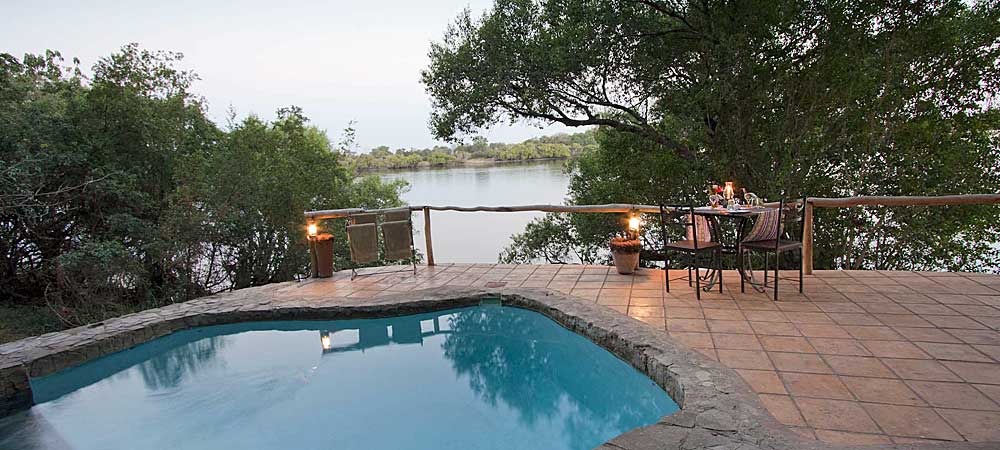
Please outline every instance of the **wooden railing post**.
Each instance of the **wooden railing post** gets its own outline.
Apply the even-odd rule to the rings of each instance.
[[[427,262],[428,266],[435,266],[433,250],[431,229],[430,208],[425,206],[423,209],[425,242],[426,246]]]
[[[804,207],[803,230],[802,266],[804,274],[811,275],[813,272],[813,222],[813,204],[811,200],[807,198]]]

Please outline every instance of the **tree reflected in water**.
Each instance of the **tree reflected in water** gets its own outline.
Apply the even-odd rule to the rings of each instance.
[[[467,377],[471,389],[493,406],[499,401],[518,411],[521,422],[534,427],[542,421],[563,420],[564,430],[574,442],[592,443],[651,421],[650,412],[670,412],[676,407],[662,390],[649,388],[651,381],[597,345],[553,323],[543,315],[514,308],[478,308],[458,311],[450,317],[451,332],[442,344],[445,354],[458,374]]]
[[[227,339],[223,336],[211,336],[181,345],[154,356],[141,364],[138,368],[146,387],[151,390],[169,389],[179,387],[186,376],[192,376],[202,369],[218,365],[220,360],[216,359],[217,352],[225,346]]]

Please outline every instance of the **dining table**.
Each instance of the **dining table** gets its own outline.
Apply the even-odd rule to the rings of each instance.
[[[732,209],[724,207],[714,206],[697,207],[693,209],[694,215],[706,217],[713,241],[718,242],[722,245],[723,254],[735,255],[737,273],[754,289],[760,292],[764,291],[764,284],[755,279],[752,270],[744,270],[743,265],[738,262],[742,255],[738,254],[738,247],[744,236],[747,228],[753,218],[769,210],[769,208],[761,206],[748,206],[740,205]],[[708,268],[705,276],[699,275],[706,282],[702,289],[707,292],[717,285],[719,279],[716,268]]]

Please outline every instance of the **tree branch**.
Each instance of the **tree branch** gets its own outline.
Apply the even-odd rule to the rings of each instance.
[[[638,134],[664,146],[673,151],[679,156],[687,160],[695,160],[695,155],[688,147],[656,131],[653,127],[648,125],[644,126],[623,122],[603,117],[592,117],[585,119],[578,119],[562,115],[533,111],[519,107],[500,98],[498,104],[517,115],[529,118],[542,119],[573,127],[584,126],[607,126],[620,131]]]

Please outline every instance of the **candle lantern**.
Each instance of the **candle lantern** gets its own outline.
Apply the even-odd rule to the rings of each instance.
[[[641,224],[641,220],[639,216],[632,214],[628,220],[628,229],[629,233],[632,238],[638,238],[640,226]]]

